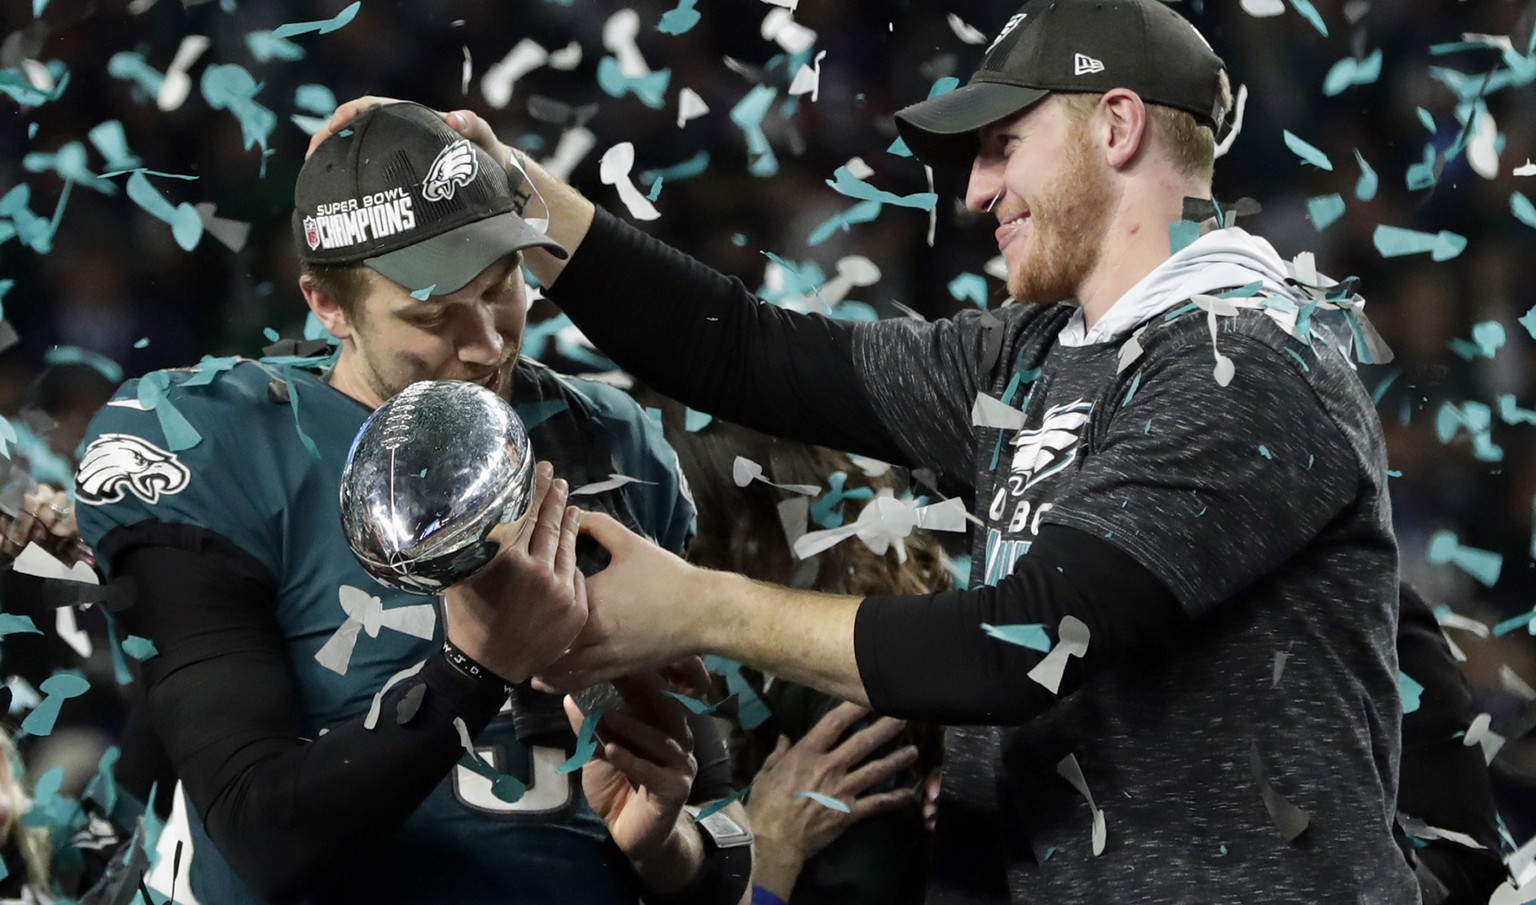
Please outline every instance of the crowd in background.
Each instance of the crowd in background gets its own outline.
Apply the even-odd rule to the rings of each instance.
[[[0,354],[0,414],[19,419],[42,404],[37,376],[52,363],[87,363],[118,379],[215,355],[255,355],[276,336],[305,333],[290,220],[291,192],[318,99],[380,94],[485,113],[501,135],[543,159],[585,129],[593,147],[571,163],[571,180],[616,212],[625,205],[599,174],[603,151],[632,141],[638,190],[654,194],[660,217],[644,227],[780,302],[822,311],[817,294],[854,255],[869,259],[879,278],[858,280],[832,309],[838,316],[942,316],[967,306],[1003,304],[1002,281],[987,273],[992,225],[963,214],[958,203],[964,173],[929,173],[897,147],[891,112],[926,96],[942,78],[969,73],[1017,0],[801,0],[792,17],[815,36],[810,49],[792,55],[794,29],[765,38],[778,5],[757,0],[619,3],[614,0],[364,0],[351,21],[334,31],[252,41],[286,23],[327,20],[346,10],[342,0],[53,2],[0,4],[0,237],[21,205],[56,228],[45,238],[0,240],[0,305],[18,340]],[[1253,198],[1262,209],[1239,220],[1290,257],[1310,250],[1324,274],[1359,277],[1368,315],[1397,355],[1394,362],[1362,369],[1386,426],[1403,574],[1433,603],[1493,627],[1536,607],[1536,383],[1531,362],[1536,309],[1536,212],[1522,223],[1514,193],[1536,197],[1533,28],[1536,4],[1511,0],[1293,0],[1276,16],[1256,17],[1238,0],[1184,0],[1176,6],[1200,26],[1247,94],[1240,133],[1217,167],[1217,202]],[[190,251],[125,191],[125,176],[65,182],[55,169],[75,142],[95,175],[115,169],[88,136],[102,122],[119,121],[135,166],[192,179],[149,178],[169,204],[210,204],[219,221]],[[1519,724],[1536,678],[1536,648],[1523,621],[1491,639],[1451,629],[1494,727]],[[1513,739],[1495,762],[1504,818],[1518,842],[1536,831],[1535,745]],[[858,203],[827,185],[855,157],[867,184],[900,197],[936,190],[933,208],[886,204],[873,220],[830,231],[818,228]],[[607,365],[539,301],[524,351],[576,371],[603,371]],[[243,66],[272,118],[264,138],[248,141],[238,111],[205,95],[210,67]],[[638,14],[637,49],[654,74],[617,98],[603,33],[625,8]],[[575,44],[580,61],[545,62],[515,80],[509,98],[486,97],[485,76],[524,38],[553,54]],[[188,34],[211,41],[187,70],[192,86],[184,102],[162,111],[143,73],[164,75]],[[1466,238],[1460,254],[1383,256],[1376,242],[1380,225]],[[1459,122],[1453,84],[1487,88],[1486,112]],[[1379,50],[1380,75],[1324,92],[1343,60],[1367,71]],[[1286,131],[1324,153],[1332,171],[1303,161],[1284,138]],[[679,92],[695,91],[709,111],[679,127]],[[759,126],[771,158],[753,140],[752,91],[771,96]],[[789,94],[804,63],[820,68],[815,93]],[[1344,202],[1343,216],[1319,229],[1326,204],[1308,201],[1335,194]],[[1379,177],[1377,193],[1357,193],[1361,159]],[[1510,54],[1463,36],[1508,36]],[[92,716],[108,738],[115,728],[106,712]],[[86,409],[102,398],[80,390]]]

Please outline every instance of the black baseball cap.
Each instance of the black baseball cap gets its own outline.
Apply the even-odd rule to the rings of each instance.
[[[522,216],[530,195],[522,183],[514,189],[507,173],[490,155],[449,127],[437,113],[421,105],[403,102],[374,106],[356,117],[347,128],[325,139],[301,168],[295,187],[295,209],[292,222],[300,259],[307,263],[363,263],[414,292],[430,288],[432,296],[458,291],[498,259],[523,248],[541,247],[564,259],[568,252]]]
[[[1101,93],[1117,88],[1129,88],[1147,102],[1188,111],[1216,133],[1222,115],[1219,76],[1225,65],[1190,21],[1156,0],[1031,0],[1003,26],[967,85],[907,107],[894,114],[899,132],[916,157],[931,165],[969,165],[977,150],[977,129],[1024,111],[1051,93]]]

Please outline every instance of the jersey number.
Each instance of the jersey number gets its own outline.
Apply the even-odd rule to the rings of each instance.
[[[514,802],[504,801],[493,793],[490,780],[461,765],[455,767],[453,778],[454,793],[460,802],[472,810],[495,814],[539,815],[561,810],[569,804],[572,798],[571,774],[560,774],[557,769],[568,757],[562,749],[536,745],[528,749],[531,762],[527,789],[521,798]],[[508,769],[501,747],[477,747],[477,753],[499,771]]]

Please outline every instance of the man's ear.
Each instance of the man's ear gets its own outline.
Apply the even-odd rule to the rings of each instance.
[[[1146,105],[1138,95],[1126,89],[1117,88],[1105,93],[1101,99],[1098,109],[1099,126],[1102,131],[1107,164],[1113,169],[1120,170],[1130,165],[1149,139],[1151,126]]]
[[[340,340],[351,339],[352,326],[341,306],[336,300],[318,287],[312,277],[307,274],[301,274],[298,281],[301,290],[310,309],[321,324],[330,334]]]

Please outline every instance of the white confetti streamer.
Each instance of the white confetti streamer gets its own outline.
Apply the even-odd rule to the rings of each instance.
[[[525,75],[546,64],[550,56],[543,47],[530,39],[524,38],[515,45],[502,60],[488,68],[481,79],[481,92],[487,103],[495,109],[505,108],[513,97],[515,83]]]
[[[622,142],[612,147],[602,155],[600,162],[600,178],[602,183],[615,186],[623,203],[635,219],[645,221],[658,219],[661,215],[644,194],[639,191],[630,178],[635,158],[634,145],[630,142]]]

